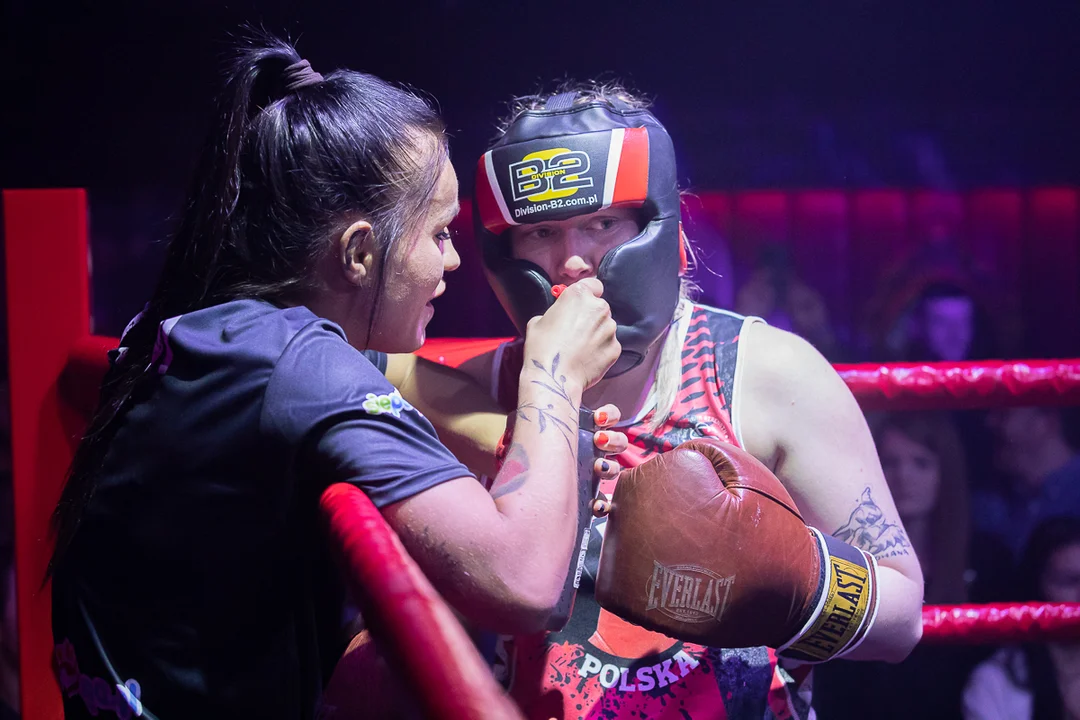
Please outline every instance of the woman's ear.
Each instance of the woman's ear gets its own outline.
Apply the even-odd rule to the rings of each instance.
[[[375,260],[374,237],[371,224],[365,220],[359,220],[346,227],[339,239],[339,247],[338,258],[340,267],[349,283],[359,286],[371,279]]]

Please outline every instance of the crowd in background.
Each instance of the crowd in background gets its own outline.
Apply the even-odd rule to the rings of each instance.
[[[1080,408],[1017,407],[991,411],[897,412],[868,414],[884,472],[925,578],[925,602],[931,604],[1013,601],[1080,602]],[[882,274],[879,294],[867,305],[867,325],[846,344],[829,321],[826,304],[810,279],[796,276],[783,247],[768,248],[733,299],[736,312],[756,315],[806,338],[832,361],[955,362],[1025,355],[1015,343],[1015,320],[1004,297],[991,304],[984,294],[995,286],[995,278],[980,271],[946,235],[927,237],[921,247]],[[900,666],[839,661],[819,668],[815,678],[815,703],[821,718],[963,718],[971,720],[1080,717],[1080,644],[1044,643],[1005,648],[921,646]]]

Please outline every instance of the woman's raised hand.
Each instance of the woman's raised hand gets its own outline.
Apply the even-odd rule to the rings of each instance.
[[[615,337],[616,325],[607,302],[602,299],[603,284],[595,278],[587,278],[570,285],[561,292],[554,303],[543,316],[534,318],[528,323],[525,339],[525,354],[527,364],[531,358],[547,367],[558,357],[558,372],[574,382],[583,390],[598,382],[620,355],[621,347]]]

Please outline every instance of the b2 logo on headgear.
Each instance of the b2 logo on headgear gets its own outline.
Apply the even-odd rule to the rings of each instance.
[[[509,170],[514,201],[528,200],[532,202],[542,202],[548,200],[573,196],[579,189],[592,187],[594,183],[592,177],[585,175],[590,169],[590,159],[587,153],[566,148],[555,148],[527,154],[520,162],[509,164]]]

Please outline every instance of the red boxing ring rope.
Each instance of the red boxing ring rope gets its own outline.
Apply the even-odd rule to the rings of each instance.
[[[91,335],[89,325],[86,200],[83,190],[4,191],[16,548],[22,715],[31,720],[62,718],[60,694],[52,669],[51,590],[40,586],[51,550],[47,524],[80,434],[96,403],[97,388],[106,366],[106,350],[116,347],[116,340]],[[495,683],[463,629],[364,494],[349,485],[326,490],[321,502],[329,536],[377,636],[431,718],[513,718],[519,714]],[[1080,359],[944,364],[849,365],[836,367],[864,409],[967,408],[1013,405],[1080,404]],[[980,644],[1080,639],[1080,604],[1018,604],[924,607],[924,643]],[[497,345],[499,340],[431,340],[418,354],[454,366]],[[426,656],[392,653],[397,644],[426,647]]]
[[[336,549],[347,579],[365,618],[378,620],[369,624],[397,670],[417,696],[426,717],[471,720],[513,720],[522,716],[496,683],[492,674],[463,628],[413,560],[367,496],[355,486],[340,482],[325,489],[319,505],[327,524],[332,546]],[[423,648],[423,652],[393,653],[399,647]]]
[[[841,364],[834,366],[864,410],[970,409],[1033,405],[1080,405],[1080,359],[1062,360],[1030,360],[935,363]],[[431,339],[417,353],[428,359],[455,367],[470,358],[492,349],[509,338],[491,339]]]
[[[926,606],[923,611],[923,634],[922,643],[938,645],[945,644],[974,645],[979,644],[1007,644],[1027,642],[1080,641],[1080,603],[996,603],[981,605]]]
[[[1028,405],[1080,405],[1080,360],[1029,360],[1001,361],[995,360],[975,362],[837,365],[837,370],[865,410],[965,409]]]

